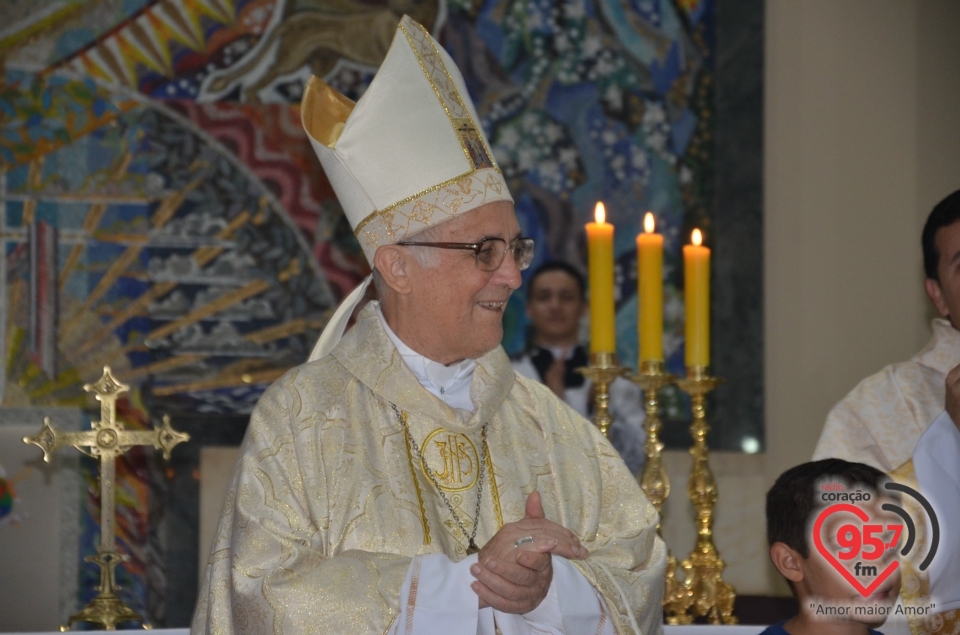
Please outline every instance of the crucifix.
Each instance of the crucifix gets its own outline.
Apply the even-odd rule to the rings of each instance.
[[[118,551],[115,536],[115,459],[133,446],[150,445],[162,451],[165,459],[169,460],[172,447],[189,440],[188,434],[175,431],[171,426],[169,417],[164,415],[162,427],[149,430],[127,430],[116,419],[116,402],[119,394],[129,390],[129,386],[119,383],[112,375],[109,367],[105,366],[102,377],[96,383],[83,386],[86,391],[92,392],[101,405],[100,422],[92,422],[92,430],[77,432],[62,432],[51,427],[49,417],[44,417],[44,426],[36,436],[23,438],[24,443],[37,445],[44,451],[44,461],[50,462],[52,453],[64,446],[72,446],[86,455],[100,459],[101,536],[97,554],[85,557],[86,561],[96,563],[100,568],[100,581],[97,596],[80,611],[70,616],[68,624],[60,628],[64,632],[75,622],[88,622],[102,625],[105,630],[115,630],[117,623],[134,620],[150,628],[137,612],[124,605],[116,593],[115,567],[123,561],[129,560],[129,556]]]

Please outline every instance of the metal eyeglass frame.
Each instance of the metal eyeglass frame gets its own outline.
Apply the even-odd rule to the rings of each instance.
[[[395,244],[400,246],[431,247],[445,249],[469,250],[474,252],[475,262],[478,268],[484,271],[496,271],[502,264],[508,252],[513,252],[518,269],[522,271],[528,268],[532,262],[535,244],[533,238],[521,237],[508,242],[501,238],[486,238],[476,243],[438,242],[418,242],[402,241]],[[502,257],[497,263],[489,268],[482,267],[479,258],[484,245],[490,242],[499,242],[505,245]],[[522,259],[526,253],[529,258],[525,263]],[[521,247],[519,253],[517,247]]]

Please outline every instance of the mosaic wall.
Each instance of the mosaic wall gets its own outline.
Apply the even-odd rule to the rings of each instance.
[[[535,264],[555,257],[585,263],[583,226],[601,198],[616,229],[619,358],[633,364],[637,354],[635,241],[643,211],[653,211],[666,238],[666,354],[672,371],[682,369],[683,305],[679,264],[680,244],[696,225],[712,238],[715,21],[713,0],[18,0],[0,0],[0,58],[6,62],[0,89],[0,393],[2,406],[92,406],[82,389],[106,364],[133,389],[120,414],[129,427],[145,427],[162,416],[205,417],[210,426],[246,415],[267,384],[304,359],[330,312],[369,270],[299,124],[298,104],[307,78],[316,74],[352,98],[360,99],[388,48],[399,16],[408,13],[432,31],[459,64],[515,198],[523,231],[539,242]],[[125,598],[159,625],[166,624],[165,575],[154,571],[164,559],[165,539],[148,531],[169,471],[149,454],[133,451],[121,461],[120,542],[132,556]],[[521,290],[507,308],[505,346],[511,353],[525,346],[524,294]],[[99,501],[91,486],[85,535],[93,545]]]

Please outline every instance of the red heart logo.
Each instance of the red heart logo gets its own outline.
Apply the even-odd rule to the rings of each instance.
[[[821,534],[822,525],[831,514],[845,512],[854,514],[866,524],[870,519],[867,513],[854,505],[846,504],[836,504],[824,509],[818,516],[813,529],[813,536],[815,545],[818,551],[865,599],[890,576],[900,566],[898,561],[891,562],[874,580],[869,586],[864,587],[859,580],[850,573],[834,555],[827,550],[822,541]]]

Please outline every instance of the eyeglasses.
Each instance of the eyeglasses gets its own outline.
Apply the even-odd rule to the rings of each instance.
[[[508,249],[512,254],[516,265],[520,271],[527,269],[533,260],[535,244],[532,238],[521,237],[513,240],[508,244],[503,238],[487,238],[477,243],[433,242],[398,242],[397,245],[405,246],[430,247],[445,249],[469,250],[474,252],[476,265],[480,270],[490,272],[497,270],[502,264]]]

